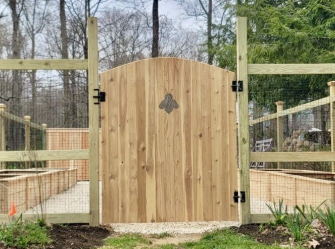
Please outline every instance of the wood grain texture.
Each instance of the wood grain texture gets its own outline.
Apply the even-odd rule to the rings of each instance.
[[[166,222],[187,221],[238,220],[237,207],[232,198],[233,190],[237,188],[235,95],[230,90],[231,81],[236,77],[233,73],[209,65],[187,60],[174,58],[155,58],[132,63],[101,73],[102,88],[111,96],[102,106],[102,128],[103,140],[102,144],[103,172],[103,223],[118,222]],[[171,110],[164,109],[162,103],[168,96],[172,95],[178,107]]]

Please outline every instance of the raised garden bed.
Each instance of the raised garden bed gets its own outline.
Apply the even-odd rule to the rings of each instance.
[[[18,213],[26,211],[26,210],[39,204],[46,200],[52,196],[60,193],[74,186],[77,182],[76,169],[66,169],[62,170],[52,169],[46,169],[11,170],[0,170],[0,214],[4,214],[8,213],[11,203],[14,202]]]
[[[259,198],[259,199],[271,202],[277,202],[282,199],[286,205],[291,206],[298,205],[300,206],[304,204],[309,205],[317,206],[326,200],[334,202],[335,200],[335,173],[315,171],[297,170],[286,170],[282,169],[278,170],[256,170],[250,169],[250,193],[252,198]]]

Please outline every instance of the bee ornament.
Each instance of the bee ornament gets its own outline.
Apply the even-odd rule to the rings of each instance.
[[[159,108],[162,109],[164,109],[169,115],[173,110],[174,109],[178,109],[179,107],[178,103],[173,99],[173,95],[171,93],[167,93],[165,96],[164,100],[160,103]]]

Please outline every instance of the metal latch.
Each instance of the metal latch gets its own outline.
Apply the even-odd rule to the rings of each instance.
[[[100,104],[100,102],[105,102],[106,95],[105,92],[101,92],[99,89],[95,89],[93,90],[98,92],[98,95],[92,97],[98,99],[98,102],[94,102],[94,104]]]
[[[243,91],[243,81],[232,81],[232,83],[231,87],[233,92],[238,92],[236,91],[241,92]]]
[[[235,190],[234,193],[233,198],[235,203],[238,203],[238,199],[240,199],[240,202],[243,203],[245,202],[245,191],[240,191],[240,196],[238,195],[238,191]]]

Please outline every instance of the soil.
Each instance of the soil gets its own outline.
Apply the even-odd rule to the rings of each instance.
[[[52,225],[49,231],[49,233],[53,242],[44,249],[72,249],[77,248],[86,249],[97,248],[103,245],[103,240],[112,234],[111,228],[107,226],[99,226],[95,227],[86,225]]]

